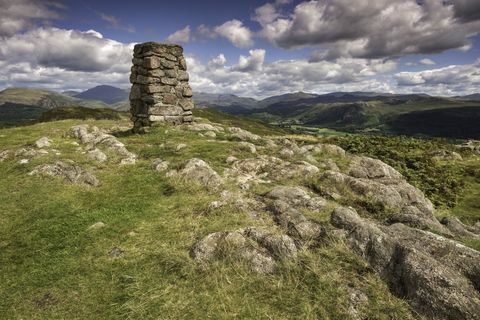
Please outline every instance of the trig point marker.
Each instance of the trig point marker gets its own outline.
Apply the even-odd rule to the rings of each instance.
[[[189,77],[182,47],[177,45],[149,42],[135,45],[130,78],[132,85],[130,96],[130,109],[135,132],[144,132],[145,128],[160,123],[167,123],[175,125],[193,121],[192,111],[194,107],[192,97],[193,93],[188,83]]]

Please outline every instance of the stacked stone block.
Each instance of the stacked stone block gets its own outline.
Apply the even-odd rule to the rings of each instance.
[[[134,131],[139,132],[144,131],[144,128],[159,123],[179,124],[193,122],[192,112],[194,105],[192,98],[192,90],[188,83],[189,77],[182,47],[177,45],[165,44],[153,42],[148,42],[135,45],[134,50],[133,65],[131,69],[130,81],[132,85],[130,96],[130,102],[132,118],[134,125]]]

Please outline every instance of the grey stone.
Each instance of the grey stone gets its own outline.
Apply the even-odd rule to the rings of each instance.
[[[287,230],[288,235],[292,236],[292,237],[301,241],[318,241],[325,237],[326,233],[323,227],[319,223],[307,218],[296,208],[291,205],[287,202],[282,200],[275,200],[269,208],[274,215],[275,222],[282,227]]]
[[[233,156],[229,156],[228,158],[227,156],[226,162],[227,164],[231,164],[238,160],[239,159]]]
[[[180,57],[179,60],[179,65],[180,69],[185,71],[187,70],[187,66],[186,61],[183,57]]]
[[[266,248],[269,253],[277,259],[293,259],[297,257],[298,250],[294,241],[292,238],[286,235],[270,233],[266,231],[257,228],[249,227],[244,230],[243,234],[249,238],[253,239],[255,241],[263,247]]]
[[[178,83],[178,80],[173,78],[164,77],[160,79],[161,83],[165,85],[174,86]]]
[[[457,236],[462,237],[480,238],[480,230],[478,230],[474,227],[468,226],[462,223],[458,218],[452,217],[445,217],[441,219],[441,224],[446,226],[448,230],[449,230],[454,234]]]
[[[240,149],[240,150],[244,150],[249,152],[251,153],[255,153],[257,152],[256,147],[254,144],[247,142],[243,141],[238,144]]]
[[[204,186],[208,189],[215,189],[222,185],[223,181],[216,171],[215,171],[204,161],[200,159],[194,158],[188,161],[183,169],[179,172],[182,177],[186,180],[198,183]]]
[[[166,76],[170,78],[173,78],[177,79],[178,77],[178,72],[174,69],[166,69],[164,72]],[[179,78],[178,80],[180,80]]]
[[[207,123],[196,123],[186,126],[186,127],[188,130],[193,131],[207,131],[220,132],[221,130],[220,128],[211,124]]]
[[[149,85],[145,87],[145,91],[148,93],[169,93],[171,88],[168,86],[156,84],[154,85]]]
[[[153,162],[153,169],[156,171],[162,172],[167,170],[169,165],[170,165],[170,162],[160,159],[155,159]]]
[[[97,162],[102,163],[108,160],[106,154],[97,148],[94,149],[89,151],[88,150],[87,154],[89,158]]]
[[[240,261],[245,262],[251,269],[253,271],[259,274],[269,274],[274,272],[275,268],[275,259],[264,249],[260,248],[244,236],[241,231],[235,231],[233,232],[220,232],[209,234],[201,240],[192,248],[191,253],[192,258],[201,263],[205,264],[221,257],[226,254],[236,258]]]
[[[2,162],[8,159],[10,156],[12,152],[9,150],[4,150],[0,151],[0,162]]]
[[[178,80],[181,81],[188,81],[189,79],[189,75],[186,71],[182,70],[179,70],[178,73]]]
[[[46,137],[42,137],[35,142],[35,146],[38,148],[42,148],[49,147],[51,145],[51,141],[50,139]]]
[[[133,153],[127,150],[124,144],[120,142],[117,138],[112,135],[103,132],[93,127],[90,133],[88,125],[79,125],[71,128],[68,134],[72,137],[79,139],[82,144],[86,144],[92,148],[98,147],[102,147],[107,149],[115,153],[122,158],[121,160],[121,164],[134,164],[136,160],[137,156]]]
[[[153,69],[155,70],[150,70],[146,71],[146,75],[149,77],[158,78],[158,79],[163,77],[165,76],[165,72],[163,70],[159,69]]]
[[[48,154],[48,151],[43,149],[35,149],[28,147],[26,148],[22,148],[16,151],[14,155],[17,157],[32,158],[36,158],[44,156]]]
[[[216,134],[214,131],[208,131],[204,133],[204,136],[207,137],[212,138],[216,138],[217,135]]]
[[[320,197],[315,196],[311,196],[307,191],[300,187],[296,186],[275,186],[266,196],[275,200],[281,200],[294,207],[302,207],[307,208],[313,210],[320,210],[325,207],[326,201]]]
[[[434,160],[447,161],[459,161],[463,160],[462,156],[458,153],[453,151],[445,150],[437,150],[430,153],[430,154]]]
[[[171,61],[165,59],[161,59],[161,66],[166,69],[174,69],[175,65],[175,63]]]
[[[188,146],[184,143],[181,143],[177,145],[175,149],[177,151],[179,151],[187,147]]]
[[[99,183],[95,176],[78,166],[69,164],[59,161],[58,161],[53,164],[46,164],[40,165],[34,168],[35,169],[28,174],[31,175],[43,175],[58,176],[63,178],[69,182],[77,184],[84,184],[92,186],[97,186]]]
[[[188,111],[194,109],[194,102],[190,99],[182,99],[179,101],[179,105],[184,109],[182,110]]]
[[[261,139],[260,136],[259,136],[248,131],[237,127],[231,127],[227,129],[232,133],[232,135],[243,141],[257,141]]]
[[[100,221],[93,224],[94,225],[89,226],[87,230],[98,230],[103,228],[107,225],[106,224]]]
[[[158,57],[154,56],[150,56],[143,59],[143,64],[146,69],[156,69],[161,67],[162,66],[161,59]]]
[[[406,300],[414,310],[429,319],[463,319],[474,320],[480,313],[480,296],[478,290],[480,282],[480,253],[455,242],[429,232],[411,228],[402,224],[396,224],[389,226],[377,226],[372,222],[362,219],[352,208],[336,208],[332,214],[331,223],[336,227],[347,230],[347,240],[350,247],[370,264],[370,265],[388,284],[392,293]]]
[[[148,113],[151,115],[172,116],[177,115],[183,111],[180,107],[171,105],[161,105],[157,104],[156,106],[152,107],[149,108]]]
[[[186,85],[183,89],[183,93],[182,93],[184,97],[188,97],[189,98],[193,96],[193,92],[190,86]]]

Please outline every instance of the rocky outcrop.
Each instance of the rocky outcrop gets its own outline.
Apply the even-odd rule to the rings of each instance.
[[[367,261],[370,265],[388,284],[392,292],[398,296],[407,300],[414,310],[430,319],[476,319],[480,313],[479,281],[480,277],[480,253],[472,249],[463,246],[453,241],[425,231],[411,228],[402,224],[396,224],[389,226],[380,226],[370,221],[364,220],[351,208],[339,207],[332,212],[331,222],[333,226],[347,231],[347,242],[352,249]]]
[[[31,175],[45,175],[62,177],[67,181],[71,183],[79,184],[83,184],[91,186],[97,186],[99,183],[95,176],[88,172],[80,166],[69,164],[59,161],[58,161],[53,164],[46,164],[40,165],[34,168],[35,169],[28,174]]]
[[[326,231],[320,224],[304,216],[299,209],[282,200],[276,200],[269,206],[269,210],[273,213],[273,218],[276,223],[284,229],[287,230],[287,234],[300,242],[312,241],[317,242],[326,236]]]
[[[158,158],[154,160],[152,165],[155,171],[162,172],[167,170],[170,164],[169,161],[166,161],[159,158]]]
[[[230,232],[218,232],[207,235],[194,246],[191,251],[191,256],[197,261],[201,263],[206,263],[229,256],[233,258],[244,262],[255,272],[261,274],[269,274],[275,271],[276,261],[283,259],[294,259],[297,254],[297,248],[293,240],[289,237],[285,235],[279,235],[255,228],[247,228],[241,230]]]
[[[236,127],[227,128],[232,135],[232,136],[237,138],[243,141],[257,141],[261,140],[261,137],[246,130]]]
[[[211,168],[206,162],[200,159],[194,158],[188,161],[182,170],[179,171],[180,176],[185,180],[200,184],[207,188],[212,190],[218,188],[223,182],[222,178],[218,174],[218,173]]]
[[[38,148],[43,148],[48,147],[50,146],[52,142],[51,141],[48,137],[42,137],[35,142],[35,146]]]
[[[96,149],[90,150],[87,152],[87,156],[92,160],[97,161],[95,162],[101,163],[106,162],[108,158],[106,154],[99,149],[98,148],[94,148]]]
[[[352,161],[349,168],[349,174],[345,174],[333,171],[328,171],[324,173],[323,178],[330,182],[340,190],[347,186],[356,196],[370,198],[397,213],[390,217],[390,223],[400,222],[417,227],[428,228],[447,234],[451,233],[440,224],[434,216],[434,208],[432,204],[419,189],[409,184],[398,171],[379,160],[373,159],[366,157],[355,157]]]
[[[81,144],[84,144],[87,151],[97,153],[90,156],[97,158],[96,161],[104,159],[104,157],[97,152],[95,152],[95,149],[102,148],[108,150],[117,155],[121,158],[120,165],[135,164],[137,156],[126,149],[125,145],[112,135],[104,132],[93,126],[89,132],[90,127],[87,125],[78,125],[71,128],[68,135],[79,140]]]
[[[6,160],[11,156],[12,152],[9,150],[4,150],[0,151],[0,162],[2,162]]]
[[[213,124],[209,123],[194,123],[187,125],[183,126],[183,128],[188,130],[191,131],[197,131],[195,132],[203,131],[222,132],[224,131],[224,128],[218,125]]]
[[[243,141],[238,144],[240,150],[246,151],[252,153],[257,153],[257,150],[255,145],[251,143]]]
[[[469,151],[475,154],[480,154],[480,141],[476,140],[468,140],[468,141],[462,144],[456,145],[456,148],[463,151]]]
[[[305,177],[311,177],[317,174],[320,170],[315,166],[305,161],[291,162],[285,161],[279,158],[271,156],[260,155],[254,158],[250,158],[234,161],[230,163],[230,168],[225,169],[225,177],[233,179],[244,188],[248,189],[250,183],[263,183],[296,177],[300,176]]]
[[[463,160],[462,156],[458,153],[453,151],[445,150],[437,150],[430,153],[430,156],[431,154],[433,160],[448,161],[459,161]]]
[[[18,150],[14,153],[15,157],[20,157],[29,159],[41,157],[48,154],[49,153],[47,150],[41,149],[37,149],[29,147],[25,147],[27,148],[22,148]]]
[[[302,207],[307,208],[311,210],[319,210],[326,206],[326,201],[320,197],[315,196],[311,196],[306,190],[300,187],[296,186],[277,186],[266,195],[270,199],[276,200],[280,200],[287,203],[289,205],[295,207]]]
[[[162,44],[153,42],[149,42],[135,45],[130,78],[132,85],[130,96],[130,102],[132,118],[134,125],[134,131],[141,132],[147,127],[155,123],[160,123],[164,122],[172,124],[189,123],[193,121],[192,111],[194,107],[192,98],[193,92],[188,83],[189,77],[182,47],[177,45]]]
[[[323,144],[319,143],[319,144],[312,145],[314,144],[306,145],[305,145],[300,148],[299,149],[299,153],[302,154],[310,153],[313,154],[327,154],[332,156],[343,157],[347,154],[346,153],[345,150],[338,146],[331,144]]]
[[[477,228],[463,224],[458,218],[452,217],[445,217],[440,221],[442,225],[443,225],[455,235],[461,237],[480,238],[480,230]]]
[[[264,203],[254,198],[246,196],[244,193],[238,192],[225,190],[220,193],[220,198],[210,203],[207,210],[212,211],[227,206],[236,212],[248,213],[252,217],[256,219],[259,218],[259,212],[264,210]]]

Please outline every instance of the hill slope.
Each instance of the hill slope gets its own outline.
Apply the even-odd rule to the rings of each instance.
[[[479,295],[473,285],[479,274],[480,253],[458,245],[458,241],[478,250],[475,225],[480,217],[478,207],[462,200],[480,190],[480,164],[472,153],[462,151],[463,160],[447,158],[457,149],[446,142],[387,137],[376,139],[356,135],[323,139],[305,135],[288,135],[276,128],[209,110],[196,110],[203,118],[199,124],[186,127],[157,126],[145,135],[129,134],[129,120],[65,120],[0,130],[0,229],[0,311],[5,318],[134,319],[146,318],[195,319],[215,318],[334,319],[420,319],[419,314],[430,319],[453,319],[450,315],[473,319],[478,310]],[[359,157],[359,153],[381,157],[395,168],[369,158]],[[445,151],[444,157],[434,160],[431,152]],[[436,201],[437,210],[433,209],[423,192]],[[457,213],[465,225],[453,219]],[[420,229],[435,231],[436,236]],[[348,152],[330,143],[342,145]],[[450,201],[443,201],[448,191]]]

